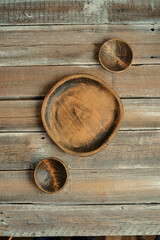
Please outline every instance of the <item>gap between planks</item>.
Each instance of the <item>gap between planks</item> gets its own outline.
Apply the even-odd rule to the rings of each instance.
[[[122,207],[127,206],[142,206],[146,207],[149,206],[147,207],[154,206],[160,206],[160,203],[155,202],[145,203],[127,203],[123,202],[125,203],[105,203],[107,204],[103,203],[101,204],[95,203],[97,204],[91,203],[93,204],[88,203],[90,204],[85,203],[83,204],[84,203],[78,204],[72,204],[66,203],[65,205],[61,204],[56,204],[57,207],[65,206],[67,207],[74,206],[72,207],[81,206],[79,207],[88,206],[111,206],[115,207],[113,206],[119,206],[123,208],[121,209],[125,209]],[[1,203],[0,201],[0,207],[3,206],[11,206],[15,205],[16,207],[16,205],[23,206],[23,205],[30,206],[40,206],[38,205],[47,206],[45,207],[50,206],[50,207],[54,206],[54,203],[37,203],[33,202],[33,203],[28,202],[24,203],[19,202],[15,203],[9,202],[5,203]]]

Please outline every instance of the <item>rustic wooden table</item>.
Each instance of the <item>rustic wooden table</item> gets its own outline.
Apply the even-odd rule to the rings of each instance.
[[[154,0],[85,0],[67,1],[45,0],[0,0],[0,157],[0,235],[27,236],[38,236],[109,235],[160,234],[160,65],[160,0]],[[124,121],[117,135],[110,145],[97,154],[86,157],[78,157],[67,154],[54,145],[44,130],[41,122],[40,109],[44,96],[55,83],[64,77],[79,73],[87,73],[98,77],[110,84],[117,92],[122,100],[124,108]],[[45,157],[56,157],[64,161],[69,170],[69,182],[61,192],[52,195],[48,195],[40,191],[35,185],[33,179],[33,170],[38,162]],[[99,64],[97,54],[102,43],[111,38],[121,38],[130,43],[133,48],[134,54],[133,64],[125,73],[113,74],[104,70]]]

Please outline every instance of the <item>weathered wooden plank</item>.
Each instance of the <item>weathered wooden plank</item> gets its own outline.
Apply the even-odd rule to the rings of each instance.
[[[110,38],[122,38],[129,42],[133,48],[134,56],[133,63],[137,64],[142,63],[160,63],[160,25],[155,25],[154,27],[151,25],[132,25],[125,26],[121,25],[119,26],[115,25],[113,26],[109,25],[95,26],[82,26],[36,26],[0,27],[0,66],[16,66],[39,65],[52,65],[98,64],[98,52],[103,42]]]
[[[123,122],[121,128],[122,130],[126,130],[149,129],[159,129],[160,127],[160,99],[122,99],[123,106],[124,110],[124,117]]]
[[[0,230],[0,235],[27,236],[99,236],[132,235],[147,235],[159,234],[160,230],[160,204],[155,205],[153,204],[147,205],[127,205],[103,206],[105,205],[97,206],[76,206],[32,205],[14,205],[4,204],[0,206],[1,215]]]
[[[38,189],[34,182],[33,175],[33,171],[10,171],[0,171],[0,187],[1,191],[0,198],[0,202],[17,203],[50,203],[54,202],[54,204],[84,204],[129,203],[149,203],[153,202],[160,203],[160,181],[159,168],[154,168],[146,169],[140,168],[142,169],[118,169],[94,170],[90,169],[86,170],[73,170],[69,169],[69,179],[67,184],[64,189],[56,194],[47,194]]]
[[[96,76],[110,84],[117,92],[120,97],[160,97],[160,83],[159,79],[160,73],[160,65],[134,66],[130,67],[129,69],[121,74],[114,74],[105,70],[100,66],[97,65],[93,66],[62,66],[24,67],[0,67],[0,98],[2,99],[15,98],[34,97],[44,96],[56,82],[67,76],[79,73],[83,73],[90,74]]]
[[[8,100],[0,102],[0,132],[29,131],[45,131],[42,125],[41,114],[41,107],[43,100],[16,100],[14,101]],[[124,117],[122,125],[120,130],[130,130],[153,129],[160,129],[160,99],[122,99],[123,106],[124,110]]]
[[[96,154],[84,158],[71,155],[68,154],[59,149],[51,140],[46,133],[0,133],[0,170],[14,170],[33,169],[38,162],[42,159],[48,157],[56,157],[60,159],[65,162],[70,169],[123,169],[146,168],[160,168],[160,147],[160,131],[119,131],[117,135],[110,144],[106,147],[100,152]]]
[[[1,47],[17,46],[22,46],[26,47],[32,45],[30,46],[49,45],[55,45],[57,46],[62,45],[67,46],[65,45],[88,44],[102,44],[106,40],[112,38],[122,38],[129,42],[132,45],[137,44],[142,45],[151,44],[158,44],[160,39],[160,32],[159,34],[160,27],[160,23],[154,25],[150,24],[144,25],[116,25],[111,26],[109,25],[72,25],[42,26],[15,26],[1,27],[0,29],[1,37],[0,41]],[[144,42],[141,41],[144,40]]]
[[[12,100],[9,100],[5,101],[0,101],[0,132],[13,131],[44,131],[41,118],[41,106],[43,101],[41,100],[16,100],[10,101]]]
[[[29,0],[25,1],[15,0],[1,0],[0,5],[0,12],[1,18],[0,23],[1,25],[32,24],[103,24],[110,23],[108,24],[131,23],[150,23],[155,24],[160,18],[159,12],[160,10],[160,4],[158,0],[144,0],[139,2],[138,0],[131,1],[127,0],[113,0],[115,1],[109,0],[90,0],[86,1],[62,0],[59,1],[55,0],[48,0],[44,1],[40,0]]]

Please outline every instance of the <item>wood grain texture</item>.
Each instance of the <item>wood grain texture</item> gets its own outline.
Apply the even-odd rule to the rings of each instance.
[[[15,100],[13,101],[9,100],[5,100],[0,102],[0,132],[6,132],[37,131],[44,131],[44,127],[42,125],[41,115],[40,113],[43,100]],[[124,110],[124,116],[122,124],[119,130],[140,130],[144,129],[148,130],[155,129],[160,129],[160,99],[122,99],[122,102]]]
[[[122,102],[124,110],[124,117],[122,125],[120,129],[123,130],[127,130],[154,129],[160,129],[160,99],[122,99]]]
[[[24,1],[16,0],[0,0],[0,88],[0,148],[0,235],[15,236],[52,236],[121,235],[160,234],[160,177],[159,173],[160,163],[160,121],[160,89],[159,85],[160,65],[160,0],[133,1],[123,0],[90,0],[86,1],[60,0],[28,0]],[[49,138],[41,125],[40,110],[42,99],[53,85],[62,78],[78,73],[84,73],[94,75],[108,83],[115,89],[120,97],[137,99],[123,99],[126,114],[121,130],[109,146],[97,154],[84,159],[62,152]],[[46,157],[56,157],[62,159],[69,170],[69,181],[63,190],[54,195],[50,196],[40,191],[36,186],[33,180],[33,170],[38,162]],[[132,47],[135,56],[133,66],[124,73],[117,75],[109,73],[102,68],[98,61],[98,52],[102,44],[110,38],[121,38],[128,42]]]
[[[107,41],[101,46],[99,53],[99,60],[102,66],[107,70],[111,72],[117,73],[122,72],[128,68],[131,64],[133,60],[133,52],[131,46],[126,42],[119,39],[111,39]]]
[[[0,133],[0,170],[15,170],[34,169],[37,163],[41,160],[47,157],[55,157],[62,160],[66,164],[69,169],[111,169],[117,169],[121,168],[123,169],[146,168],[160,168],[160,160],[159,162],[160,154],[160,131],[119,131],[117,135],[110,144],[100,152],[94,155],[86,157],[85,158],[69,155],[58,148],[47,135],[46,133]]]
[[[103,24],[110,23],[108,24],[131,23],[150,23],[155,24],[160,19],[159,12],[160,8],[160,4],[158,0],[144,0],[140,2],[137,0],[133,1],[117,0],[114,1],[110,0],[104,1],[106,0],[90,0],[86,1],[62,0],[59,1],[55,0],[48,0],[44,1],[38,0],[29,0],[25,1],[15,0],[2,0],[0,4],[1,25],[34,24]]]
[[[84,73],[93,75],[101,79],[110,85],[117,92],[120,97],[128,97],[126,98],[135,97],[160,97],[160,85],[159,83],[160,69],[159,65],[135,66],[131,66],[127,71],[122,74],[113,74],[103,69],[100,65],[94,66],[48,66],[38,67],[40,66],[32,67],[0,67],[0,99],[10,99],[14,98],[18,99],[25,98],[31,98],[44,97],[53,85],[61,79],[65,77],[79,73]]]
[[[65,186],[68,180],[68,171],[65,165],[61,160],[54,158],[47,158],[42,160],[37,164],[37,165],[34,171],[34,179],[35,183],[39,189],[46,193],[55,193],[58,191],[62,190]]]
[[[61,65],[94,64],[98,64],[98,53],[101,45],[107,40],[111,38],[119,38],[123,39],[129,43],[133,49],[134,55],[134,64],[139,64],[160,63],[160,25],[156,24],[153,29],[153,25],[133,25],[129,26],[123,25],[118,26],[116,25],[112,26],[108,25],[92,26],[44,26],[28,26],[0,27],[0,66],[16,66],[39,65]]]
[[[7,101],[0,101],[0,132],[13,131],[44,131],[44,129],[42,125],[41,116],[41,110],[42,100],[13,100],[15,101],[9,100],[5,100]]]
[[[160,181],[159,168],[142,169],[109,169],[103,170],[103,165],[101,170],[87,169],[89,170],[79,170],[77,165],[77,170],[69,169],[69,180],[63,189],[55,194],[47,194],[41,191],[35,184],[33,177],[33,171],[0,171],[0,190],[1,188],[0,202],[9,203],[42,203],[67,204],[108,204],[131,203],[160,203]]]
[[[108,206],[100,205],[102,206],[75,206],[33,205],[8,205],[4,204],[0,206],[1,213],[0,232],[1,235],[26,236],[84,236],[92,235],[96,236],[121,235],[147,235],[159,234],[160,230],[159,220],[160,212],[160,208],[159,204],[155,205],[153,204],[147,205],[130,205]]]
[[[91,75],[81,74],[69,76],[56,83],[46,96],[43,103],[41,113],[43,125],[51,139],[64,151],[71,154],[79,156],[86,156],[94,154],[100,151],[112,141],[120,127],[123,117],[123,109],[121,101],[116,92],[108,85],[103,81]]]

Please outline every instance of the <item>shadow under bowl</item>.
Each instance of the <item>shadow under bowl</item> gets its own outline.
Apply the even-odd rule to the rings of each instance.
[[[61,160],[54,158],[50,158],[46,159],[43,159],[43,160],[39,162],[34,171],[34,177],[36,185],[44,192],[47,193],[53,193],[57,192],[62,189],[65,185],[68,179],[68,172],[67,168]]]
[[[115,73],[124,71],[125,70],[130,66],[133,60],[133,53],[132,49],[129,45],[129,44],[122,40],[118,39],[111,39],[107,41],[101,46],[99,53],[99,60],[102,66],[107,70]]]

